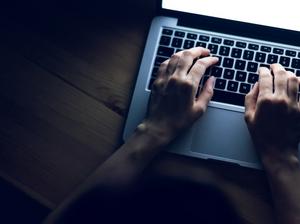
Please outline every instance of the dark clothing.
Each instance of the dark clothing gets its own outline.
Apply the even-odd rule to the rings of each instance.
[[[175,224],[179,223],[183,224],[194,223],[232,223],[230,224],[240,223],[237,215],[225,196],[220,191],[213,187],[208,185],[201,185],[186,181],[180,181],[173,179],[168,179],[164,178],[155,181],[142,183],[137,187],[128,192],[112,192],[109,190],[97,189],[82,200],[75,204],[66,214],[62,223],[107,223],[130,224],[136,223],[143,224],[154,223]]]

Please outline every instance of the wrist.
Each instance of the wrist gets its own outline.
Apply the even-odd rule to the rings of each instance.
[[[298,156],[298,152],[297,148],[293,149],[269,149],[267,150],[263,153],[261,153],[261,159],[262,163],[265,168],[266,172],[270,174],[278,174],[284,172],[291,172],[296,170],[300,170],[300,164]]]
[[[173,138],[172,139],[172,134],[168,131],[152,123],[147,121],[143,121],[142,123],[137,126],[136,131],[137,134],[142,135],[149,139],[151,142],[151,144],[153,144],[157,146],[157,147],[161,146],[165,146],[171,142]]]

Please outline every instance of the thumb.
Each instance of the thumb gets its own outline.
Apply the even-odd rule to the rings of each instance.
[[[245,119],[247,123],[250,120],[254,113],[255,112],[257,100],[259,92],[259,86],[257,81],[254,86],[250,92],[246,95],[245,100]]]
[[[200,94],[196,100],[195,105],[196,110],[202,113],[206,111],[207,106],[213,95],[213,91],[214,85],[216,78],[212,76],[206,81],[206,82]]]

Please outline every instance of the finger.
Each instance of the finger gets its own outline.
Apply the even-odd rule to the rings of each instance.
[[[180,57],[182,53],[183,52],[177,52],[177,53],[172,55],[169,59],[165,60],[160,66],[157,75],[158,78],[163,78],[168,77],[173,74],[176,69],[176,67],[178,63]]]
[[[267,95],[271,95],[273,92],[273,78],[269,69],[265,67],[260,67],[258,71],[259,75],[259,93],[258,98],[259,98],[263,97]]]
[[[299,82],[298,79],[294,73],[290,72],[288,72],[288,95],[291,100],[293,103],[297,103],[298,99]]]
[[[170,59],[169,58],[169,62],[166,70],[165,76],[168,77],[174,74],[175,71],[179,60],[181,56],[181,52],[179,52],[177,53],[172,55]]]
[[[187,77],[187,78],[192,80],[196,88],[197,86],[198,88],[199,83],[205,72],[209,67],[217,63],[219,59],[218,57],[204,57],[206,58],[198,59],[191,69]]]
[[[199,96],[196,100],[195,104],[194,105],[197,112],[202,113],[206,111],[207,106],[213,95],[213,90],[216,77],[211,76],[207,81]]]
[[[259,92],[259,87],[258,82],[256,82],[252,90],[246,95],[245,100],[245,117],[247,121],[251,119],[253,116],[255,112],[257,100]]]
[[[180,52],[181,54],[180,58],[177,65],[176,70],[173,75],[177,75],[181,77],[186,77],[188,71],[191,67],[195,59],[201,56],[208,56],[210,52],[209,50],[201,47],[197,47],[195,48],[191,48],[191,49]]]
[[[166,72],[170,59],[167,60],[162,63],[161,64],[158,70],[157,74],[157,78],[163,78],[165,76]]]
[[[287,91],[288,77],[287,73],[283,66],[279,64],[272,64],[271,67],[272,71],[274,75],[274,94],[277,95],[288,95]]]

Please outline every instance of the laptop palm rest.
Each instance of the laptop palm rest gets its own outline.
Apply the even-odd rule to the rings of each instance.
[[[220,109],[212,107],[208,107],[207,111],[201,119],[197,123],[194,133],[191,149],[192,153],[201,153],[201,157],[226,161],[236,163],[243,166],[258,168],[260,167],[260,163],[258,159],[250,136],[245,122],[243,113],[229,110]]]

